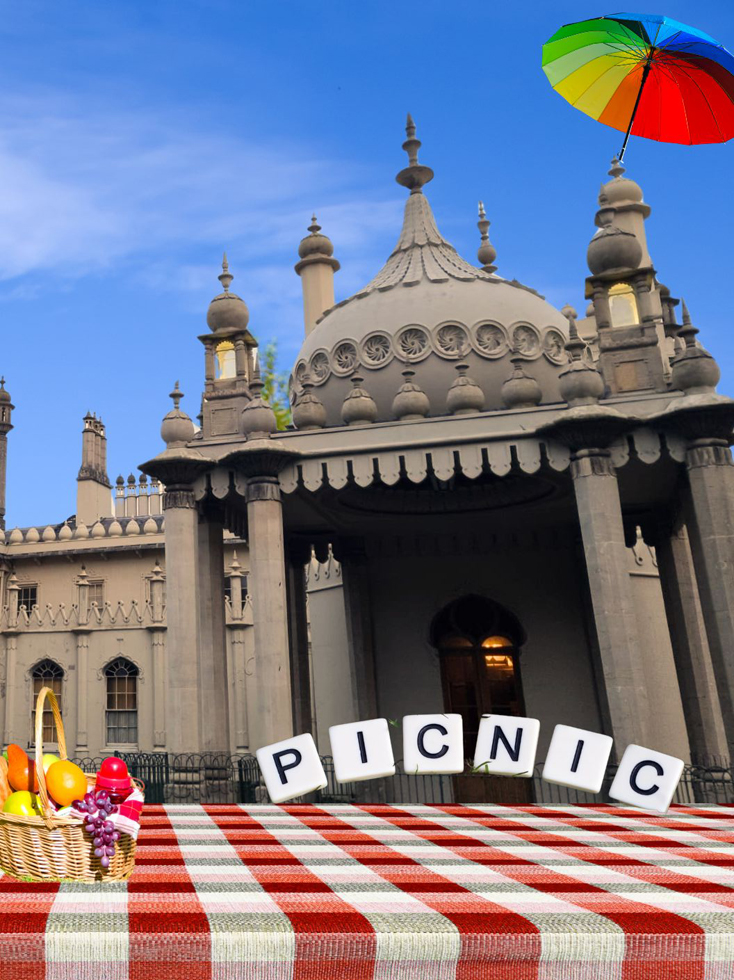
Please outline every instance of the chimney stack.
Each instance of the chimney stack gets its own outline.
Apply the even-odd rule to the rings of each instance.
[[[101,419],[88,412],[84,419],[84,427],[82,433],[82,461],[78,476],[76,522],[82,522],[88,526],[94,524],[98,519],[112,516],[111,486],[106,471],[106,438],[104,425]]]

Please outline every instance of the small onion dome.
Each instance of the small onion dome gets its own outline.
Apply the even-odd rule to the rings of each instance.
[[[324,405],[313,391],[314,387],[310,374],[306,373],[302,380],[302,390],[293,406],[292,415],[294,426],[300,430],[309,430],[323,428],[326,423],[326,411]]]
[[[11,397],[8,391],[5,390],[5,379],[3,376],[0,380],[0,402],[4,402],[8,403],[11,401]]]
[[[124,478],[120,473],[116,479],[116,485],[119,486],[124,486],[125,482]]]
[[[228,291],[233,277],[229,271],[226,252],[223,257],[222,272],[218,277],[223,287],[223,292],[212,299],[207,312],[207,324],[213,332],[237,330],[246,330],[249,320],[249,311],[245,301],[235,294]]]
[[[609,174],[613,179],[602,185],[599,197],[600,204],[618,205],[628,203],[643,203],[643,191],[636,182],[623,176],[625,169],[616,157],[612,161],[612,165]]]
[[[594,276],[620,269],[637,269],[642,258],[642,247],[634,234],[624,231],[613,224],[613,209],[606,208],[599,212],[601,228],[592,238],[587,251],[587,265]]]
[[[312,217],[312,223],[308,229],[310,234],[302,239],[299,245],[298,252],[300,258],[305,258],[310,255],[317,254],[329,257],[333,255],[334,247],[332,242],[327,236],[320,234],[321,227],[317,222],[315,213]]]
[[[682,350],[678,351],[672,363],[672,371],[671,380],[673,387],[688,394],[700,394],[713,392],[720,378],[720,370],[716,361],[711,354],[699,345],[695,338],[699,330],[692,325],[686,303],[682,301],[683,324],[678,331],[678,336],[685,344]]]
[[[448,412],[455,415],[468,414],[480,411],[484,408],[484,394],[475,381],[467,376],[469,364],[461,363],[456,365],[458,376],[450,387],[447,396],[447,408]]]
[[[241,413],[241,431],[248,439],[267,436],[277,430],[277,421],[272,408],[262,397],[263,382],[258,373],[253,379],[250,385],[252,397]]]
[[[504,383],[501,390],[502,398],[505,405],[508,409],[533,407],[539,404],[542,398],[542,391],[536,380],[525,373],[522,356],[515,352],[510,360],[514,367],[513,373]]]
[[[559,376],[559,384],[562,397],[572,407],[584,405],[596,404],[604,392],[604,381],[597,369],[584,355],[586,344],[579,336],[576,324],[576,311],[568,305],[560,311],[567,317],[569,324],[569,338],[565,345],[569,358],[569,364]]]
[[[351,381],[353,386],[344,400],[341,411],[342,420],[348,425],[368,424],[374,422],[377,416],[377,407],[375,401],[362,385],[364,380],[361,376],[353,375]]]
[[[595,317],[595,307],[593,301],[587,305],[585,313],[586,318],[590,318]]]
[[[392,404],[393,415],[399,420],[421,419],[427,416],[430,410],[430,404],[427,394],[412,380],[416,373],[411,369],[407,369],[402,372],[404,382],[396,394]]]
[[[178,380],[170,394],[175,408],[164,417],[161,427],[161,435],[168,448],[184,446],[194,436],[195,430],[194,424],[187,414],[180,410],[179,404],[183,394],[180,390]]]

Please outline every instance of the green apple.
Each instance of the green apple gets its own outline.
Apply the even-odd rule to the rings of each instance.
[[[8,762],[8,756],[7,749],[3,751],[2,755],[6,762]]]
[[[3,807],[3,812],[16,815],[27,816],[41,816],[41,811],[40,804],[37,795],[27,791],[16,791],[7,798]]]
[[[47,773],[49,768],[52,764],[56,762],[61,761],[57,755],[49,753],[44,753],[42,758],[42,762],[44,773],[45,775]]]

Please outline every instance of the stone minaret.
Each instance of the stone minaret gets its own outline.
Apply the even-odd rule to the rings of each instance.
[[[112,516],[111,485],[107,475],[106,444],[105,428],[102,420],[88,412],[84,419],[82,450],[82,461],[78,476],[76,523],[83,523],[89,526],[95,523],[98,519]]]
[[[6,500],[6,478],[7,456],[7,434],[12,428],[11,419],[14,406],[11,402],[9,393],[4,389],[5,379],[0,377],[0,530],[4,530],[5,526]]]
[[[329,238],[321,234],[321,228],[313,214],[312,223],[308,229],[310,234],[301,241],[298,249],[300,260],[295,266],[295,270],[302,280],[305,332],[305,336],[309,335],[324,312],[334,306],[334,273],[339,270],[340,264],[333,256],[333,245]]]

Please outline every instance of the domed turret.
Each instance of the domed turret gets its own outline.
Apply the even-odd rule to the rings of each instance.
[[[672,363],[672,375],[671,380],[673,387],[688,394],[713,393],[720,378],[720,370],[714,357],[696,342],[697,328],[693,326],[686,304],[682,301],[683,324],[678,331],[678,336],[685,345],[677,354]]]
[[[612,271],[636,269],[639,265],[642,257],[642,246],[634,234],[624,231],[613,224],[614,212],[611,208],[604,208],[599,213],[601,227],[592,238],[587,251],[587,262],[592,275],[601,275]]]
[[[264,385],[258,369],[250,385],[250,389],[253,397],[242,411],[240,431],[249,439],[267,436],[277,430],[277,421],[272,408],[262,397],[262,392]]]
[[[302,259],[315,255],[326,257],[332,257],[334,250],[334,246],[330,239],[325,235],[321,234],[321,227],[317,222],[315,213],[312,217],[312,224],[308,227],[309,234],[301,240],[298,250],[299,257]],[[334,260],[337,267],[339,267],[339,263]]]
[[[233,278],[229,271],[226,253],[223,254],[222,272],[218,277],[223,287],[223,292],[213,298],[209,306],[207,314],[207,324],[214,333],[226,333],[232,331],[245,331],[249,322],[249,311],[245,301],[235,294],[228,291]]]
[[[183,395],[179,387],[179,383],[177,380],[172,391],[169,396],[174,401],[174,408],[164,417],[161,427],[161,435],[168,448],[182,447],[194,437],[195,429],[194,424],[188,415],[180,410],[179,405]]]
[[[561,394],[571,408],[596,404],[604,393],[604,382],[596,367],[583,355],[587,344],[580,338],[576,325],[577,312],[571,306],[565,306],[562,311],[569,321],[569,338],[565,346],[569,356],[569,364],[560,375]]]
[[[532,362],[531,376],[536,380],[547,403],[560,401],[558,374],[566,360],[564,350],[567,327],[564,317],[535,291],[516,282],[503,279],[494,272],[495,251],[488,237],[489,223],[482,207],[478,224],[482,237],[478,258],[482,269],[464,259],[440,232],[424,190],[434,171],[419,162],[415,123],[409,117],[404,145],[409,165],[398,173],[397,182],[410,191],[398,240],[382,269],[362,289],[321,313],[302,346],[293,371],[292,388],[296,401],[307,374],[326,412],[326,425],[342,425],[342,406],[350,392],[352,375],[360,376],[376,408],[375,421],[395,421],[394,399],[405,382],[401,372],[415,368],[433,415],[444,414],[448,392],[456,378],[456,363],[468,364],[467,376],[476,379],[472,388],[489,411],[503,409],[502,387],[510,374],[509,353],[514,347],[525,362]]]
[[[613,179],[602,185],[599,196],[600,205],[615,205],[633,203],[643,203],[643,192],[640,186],[634,181],[623,176],[625,169],[616,156],[612,161],[612,166],[608,173]]]
[[[11,397],[9,393],[5,388],[5,379],[3,376],[0,380],[0,402],[10,403]]]

